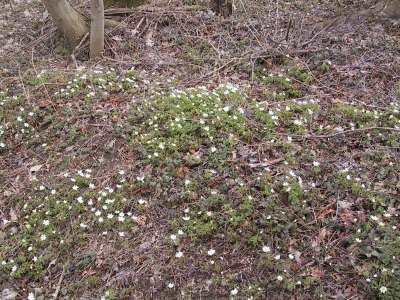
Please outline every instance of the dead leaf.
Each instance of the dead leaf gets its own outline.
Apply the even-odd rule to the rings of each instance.
[[[152,48],[154,45],[155,44],[153,38],[153,30],[152,32],[151,30],[147,32],[145,38],[145,42],[146,46]]]
[[[134,221],[139,225],[144,226],[146,224],[146,220],[147,220],[146,216],[140,216],[136,218],[135,219]]]
[[[329,205],[324,207],[320,210],[318,214],[317,219],[318,220],[324,219],[326,216],[335,211],[332,207],[333,204],[331,204]]]
[[[351,210],[347,209],[343,209],[339,212],[339,216],[343,223],[347,224],[351,224],[354,220],[354,214]]]
[[[181,178],[184,178],[186,175],[188,171],[188,168],[187,167],[182,165],[183,166],[180,166],[176,172],[176,175]]]
[[[318,235],[318,240],[321,242],[323,242],[325,239],[330,233],[325,227],[323,228],[321,228]]]
[[[320,278],[324,277],[325,273],[323,270],[316,268],[312,270],[310,276],[311,274],[311,277],[318,279],[322,279]]]
[[[11,209],[10,212],[10,218],[12,222],[16,222],[18,219],[17,215],[14,209]]]
[[[42,167],[44,165],[37,165],[30,168],[30,173],[38,172]]]
[[[351,207],[353,204],[349,202],[345,201],[338,201],[338,204],[339,208],[347,209]]]
[[[330,233],[326,228],[321,228],[317,236],[313,239],[311,244],[315,251],[318,252],[320,251],[320,246],[321,244],[326,238]]]

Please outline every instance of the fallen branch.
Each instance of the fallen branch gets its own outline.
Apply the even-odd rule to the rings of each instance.
[[[61,287],[61,284],[63,280],[65,273],[65,266],[64,266],[61,274],[55,291],[53,295],[53,299],[56,300],[60,291]]]

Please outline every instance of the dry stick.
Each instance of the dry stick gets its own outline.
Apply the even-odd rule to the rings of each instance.
[[[76,67],[77,69],[78,67],[78,65],[75,57],[75,53],[82,45],[85,41],[89,35],[89,32],[87,32],[76,47],[73,50],[71,54],[71,58],[73,61]]]
[[[145,19],[145,17],[142,17],[140,21],[139,21],[132,34],[132,38],[133,37],[138,33],[138,30],[141,25]]]
[[[400,128],[382,127],[369,127],[367,128],[361,128],[352,130],[348,130],[340,132],[324,135],[296,135],[284,134],[289,136],[303,138],[308,139],[317,138],[319,139],[336,137],[337,136],[349,134],[353,134],[359,132],[363,132],[367,131],[376,130],[391,131],[400,132]]]
[[[49,102],[49,105],[50,103],[55,111],[55,107],[50,96],[47,88],[43,82],[40,83],[40,84],[44,89]],[[33,49],[35,48],[32,48],[31,55],[31,63],[33,67],[34,71],[37,77],[38,73],[34,62],[34,56]]]
[[[331,27],[339,20],[340,16],[339,16],[325,26],[312,37],[311,39],[304,43],[300,45],[300,47],[304,47],[308,45],[314,41],[319,35]]]
[[[18,66],[18,69],[19,79],[21,83],[25,98],[30,102],[30,98],[29,94],[26,89],[25,86],[24,81],[23,83],[23,78],[21,74],[20,66]]]
[[[54,293],[54,295],[53,299],[56,300],[60,291],[61,287],[61,284],[63,280],[65,272],[65,266],[63,266],[63,269],[58,282],[56,290]]]
[[[292,26],[292,19],[290,19],[288,24],[287,31],[285,37],[285,41],[288,42],[289,38],[290,30]]]

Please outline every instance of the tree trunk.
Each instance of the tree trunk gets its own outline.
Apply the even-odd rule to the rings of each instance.
[[[210,5],[211,9],[218,15],[223,15],[221,16],[227,17],[231,15],[233,11],[233,7],[232,0],[211,0]]]
[[[104,7],[103,0],[91,0],[91,18],[90,41],[90,58],[100,57],[104,49]]]
[[[86,20],[86,18],[73,8],[67,0],[43,0],[44,3],[49,13],[52,17],[56,24],[59,30],[63,33],[69,44],[72,48],[76,47],[80,41],[83,37],[89,30]]]
[[[388,2],[387,0],[385,7],[383,11],[384,16],[385,16],[395,23],[399,23],[400,21],[400,0],[389,0]]]

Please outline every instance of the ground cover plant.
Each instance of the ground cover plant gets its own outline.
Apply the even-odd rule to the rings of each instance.
[[[200,6],[184,10],[179,0],[160,10],[152,10],[152,4],[128,19],[140,34],[121,29],[116,31],[107,57],[95,63],[84,63],[84,50],[65,67],[65,56],[31,43],[30,50],[22,49],[11,59],[1,59],[0,100],[0,299],[148,299],[281,299],[289,297],[303,299],[397,299],[400,295],[399,275],[400,124],[398,34],[389,24],[378,25],[372,20],[346,20],[333,29],[321,31],[320,37],[308,36],[309,22],[328,17],[332,4],[303,2],[299,11],[296,3],[259,3],[252,8],[242,6],[231,19],[218,19]],[[277,46],[278,38],[287,36],[286,13],[296,10],[304,18],[303,28],[296,28],[308,42],[299,48],[295,34]],[[22,15],[38,13],[40,6],[26,7],[20,2],[14,9]],[[272,19],[259,15],[260,9],[276,13]],[[49,43],[57,37],[54,32],[41,37]],[[151,30],[155,45],[144,46]],[[133,38],[123,43],[117,38],[128,34]],[[136,27],[144,17],[150,25]],[[262,40],[275,27],[271,40]],[[340,40],[338,32],[347,33]],[[36,53],[27,59],[26,52]]]

